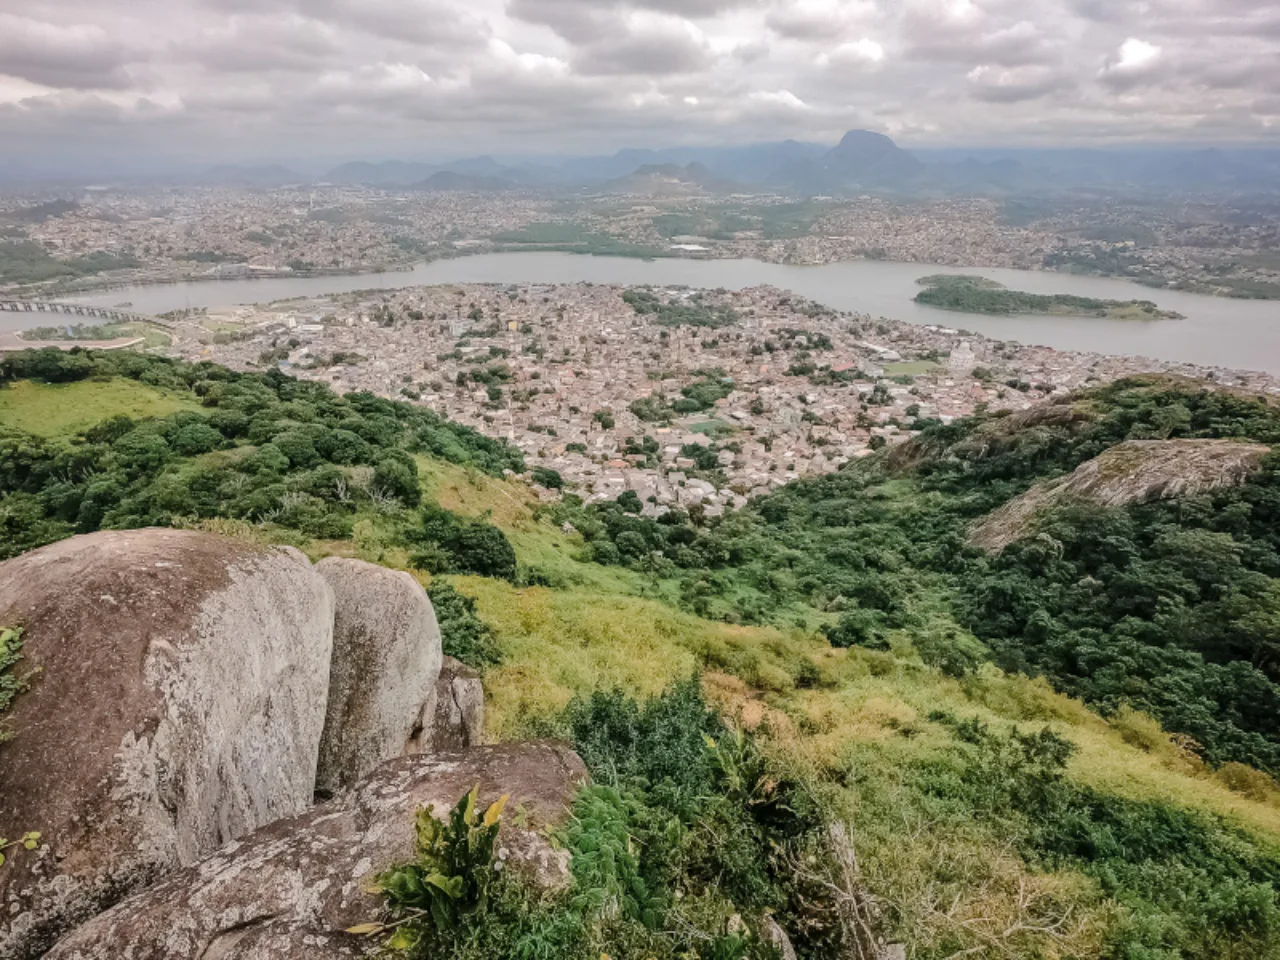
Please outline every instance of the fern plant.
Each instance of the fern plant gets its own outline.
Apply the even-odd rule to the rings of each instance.
[[[501,815],[508,798],[505,794],[480,814],[477,809],[478,784],[457,803],[446,820],[437,819],[429,806],[417,812],[414,860],[389,869],[378,877],[375,891],[384,895],[394,919],[386,923],[368,923],[347,929],[349,933],[375,935],[395,930],[386,946],[396,949],[411,949],[425,938],[446,939],[462,930],[470,919],[483,915],[488,905],[490,887],[504,864],[495,851]]]

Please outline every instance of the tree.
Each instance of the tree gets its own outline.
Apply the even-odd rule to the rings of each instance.
[[[549,489],[561,489],[563,486],[563,479],[559,472],[549,468],[535,467],[531,472],[533,482]]]
[[[417,506],[421,500],[421,492],[415,467],[411,460],[407,466],[403,460],[392,458],[382,459],[376,466],[372,482],[374,488],[394,497],[409,506]]]
[[[616,503],[627,513],[639,514],[643,510],[643,505],[636,492],[628,490],[619,495],[616,499]]]

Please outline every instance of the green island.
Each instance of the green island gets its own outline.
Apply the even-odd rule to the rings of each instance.
[[[1280,409],[1264,398],[1170,378],[1130,378],[1013,416],[982,415],[930,428],[908,444],[851,463],[839,473],[792,482],[720,518],[689,508],[647,517],[635,492],[588,504],[571,490],[547,504],[524,480],[521,452],[414,405],[291,378],[129,353],[41,349],[0,359],[0,559],[93,530],[172,525],[405,569],[429,590],[448,653],[482,671],[490,742],[557,736],[573,745],[592,775],[555,840],[569,860],[570,886],[550,893],[498,869],[497,824],[522,814],[464,798],[446,820],[419,819],[417,856],[378,878],[385,912],[357,928],[386,957],[660,960],[776,960],[770,924],[785,929],[799,959],[879,956],[877,943],[903,944],[909,958],[1228,960],[1280,957],[1280,454]],[[1263,453],[1248,475],[1171,498],[1109,506],[1069,501],[1040,516],[999,553],[973,544],[972,525],[1041,484],[1065,477],[1119,444],[1131,441],[1249,441]],[[0,624],[0,703],[21,698],[17,624]]]
[[[1182,315],[1172,311],[1162,310],[1151,301],[1137,300],[1123,301],[1093,298],[1064,294],[1043,295],[1010,290],[999,283],[977,275],[958,275],[938,274],[924,277],[916,282],[925,288],[913,298],[916,303],[959,312],[994,315],[1037,315],[1090,316],[1123,320],[1156,320],[1181,319]]]

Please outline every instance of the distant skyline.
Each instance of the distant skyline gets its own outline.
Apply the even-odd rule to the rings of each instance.
[[[127,0],[0,0],[0,162],[33,166],[158,169],[167,165],[272,160],[610,153],[624,147],[751,143],[788,138],[832,144],[850,127],[880,131],[909,146],[1112,146],[1143,143],[1280,145],[1280,3],[1246,0],[644,0]]]

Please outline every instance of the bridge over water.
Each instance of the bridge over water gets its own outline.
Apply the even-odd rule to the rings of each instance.
[[[33,300],[0,299],[0,311],[19,313],[45,313],[87,317],[107,321],[122,323],[146,323],[172,329],[174,325],[171,321],[161,318],[112,307],[103,307],[84,304]]]

